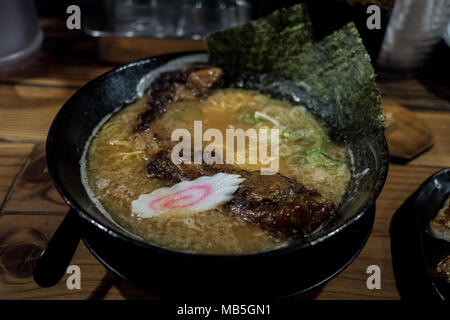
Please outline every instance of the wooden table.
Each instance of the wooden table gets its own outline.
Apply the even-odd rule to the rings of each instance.
[[[53,187],[45,165],[44,147],[48,129],[55,114],[65,101],[80,87],[90,80],[115,67],[101,63],[96,57],[94,41],[75,32],[70,32],[50,23],[43,23],[46,38],[44,45],[35,61],[23,70],[12,75],[0,77],[0,288],[0,299],[156,299],[154,295],[142,291],[119,279],[99,263],[81,242],[72,263],[81,267],[81,290],[69,290],[66,285],[67,275],[55,286],[50,288],[39,288],[33,281],[31,275],[32,262],[56,229],[68,208]],[[376,204],[376,219],[372,233],[362,252],[348,268],[324,286],[297,299],[399,299],[392,267],[389,231],[390,221],[395,212],[409,195],[429,176],[442,168],[450,166],[450,104],[448,95],[449,83],[434,82],[429,79],[380,81],[383,98],[406,106],[418,114],[432,129],[436,146],[407,164],[391,164],[386,184]],[[366,285],[367,275],[366,270],[369,265],[378,265],[381,269],[381,290],[369,290]],[[164,53],[164,47],[159,46],[156,50]],[[169,48],[176,48],[173,42]]]

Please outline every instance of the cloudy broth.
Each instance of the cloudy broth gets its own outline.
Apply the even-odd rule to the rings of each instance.
[[[144,97],[115,114],[97,133],[89,147],[87,154],[87,180],[93,195],[117,223],[146,240],[163,247],[179,251],[209,254],[241,254],[266,251],[288,244],[291,238],[268,232],[227,211],[222,207],[202,212],[169,212],[156,217],[146,219],[138,217],[131,212],[131,202],[143,194],[149,193],[158,188],[170,186],[166,181],[148,177],[144,168],[151,158],[151,152],[135,149],[133,128],[138,124],[137,115],[145,110],[147,97]],[[185,128],[192,133],[194,120],[202,120],[203,130],[214,128],[224,131],[230,128],[254,129],[278,127],[280,131],[280,146],[279,173],[294,179],[311,189],[316,189],[325,197],[339,204],[344,195],[351,177],[345,148],[330,141],[326,129],[310,113],[300,106],[293,106],[285,102],[271,99],[256,92],[238,89],[221,89],[202,101],[181,101],[168,106],[168,111],[153,122],[150,132],[169,139],[172,131],[178,128]],[[241,169],[256,170],[260,169],[260,164],[248,165],[238,165]],[[255,111],[261,112],[276,122],[261,118],[255,117]]]

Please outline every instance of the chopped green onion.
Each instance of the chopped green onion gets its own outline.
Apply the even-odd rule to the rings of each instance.
[[[255,118],[252,114],[248,112],[245,112],[241,114],[239,118],[241,121],[247,124],[255,124],[262,121],[261,119]]]
[[[330,168],[335,168],[342,162],[332,158],[324,152],[323,148],[320,145],[319,147],[312,149],[311,149],[306,152],[306,156],[303,156],[299,157],[301,161],[302,165],[303,164],[319,167]]]
[[[261,112],[257,111],[255,111],[254,115],[255,119],[265,119],[271,122],[276,126],[278,127],[280,126],[279,122],[275,119]]]

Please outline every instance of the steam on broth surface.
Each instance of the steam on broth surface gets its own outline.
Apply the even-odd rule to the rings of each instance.
[[[157,245],[175,250],[211,254],[239,254],[266,251],[289,243],[290,237],[268,232],[253,224],[246,222],[240,217],[220,208],[197,213],[181,212],[170,212],[145,220],[131,213],[131,202],[143,194],[149,193],[158,188],[170,186],[167,182],[147,176],[145,168],[152,156],[151,149],[139,147],[139,142],[133,130],[138,123],[137,115],[146,109],[147,97],[144,97],[116,114],[102,127],[90,145],[87,157],[87,175],[89,186],[95,196],[114,220],[128,230]],[[193,134],[193,120],[202,120],[203,130],[214,127],[224,133],[228,128],[241,128],[245,130],[251,128],[278,128],[280,132],[280,148],[279,173],[303,183],[307,188],[319,191],[323,197],[333,200],[336,205],[340,203],[345,193],[351,177],[345,148],[330,141],[327,131],[305,108],[270,98],[256,92],[239,89],[219,89],[207,98],[199,101],[181,101],[170,104],[166,112],[152,123],[149,134],[157,134],[159,138],[169,140],[173,129],[186,128]],[[246,170],[260,170],[260,164],[247,165],[235,165]]]

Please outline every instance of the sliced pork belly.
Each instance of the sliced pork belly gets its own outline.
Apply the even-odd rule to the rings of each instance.
[[[177,165],[172,162],[169,149],[160,151],[146,167],[149,176],[159,178],[172,183],[189,180],[193,180],[202,176],[211,176],[221,172],[238,175],[245,179],[240,185],[230,201],[224,205],[247,221],[258,225],[267,230],[274,231],[279,231],[283,233],[308,235],[315,231],[323,224],[334,218],[335,206],[333,202],[324,198],[316,190],[309,190],[296,181],[280,174],[268,175],[261,175],[259,171],[249,171],[237,169],[229,165],[211,165],[183,164]]]

